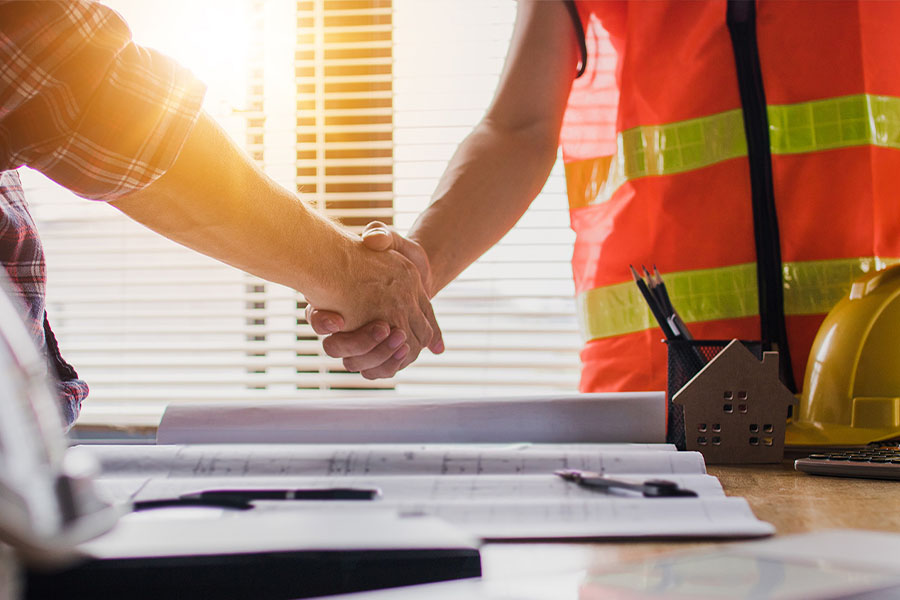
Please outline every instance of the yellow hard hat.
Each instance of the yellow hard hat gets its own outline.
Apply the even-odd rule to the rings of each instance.
[[[862,445],[900,436],[900,264],[887,269],[869,273],[854,282],[848,295],[838,302],[825,318],[814,341],[807,364],[799,410],[786,430],[786,446]]]

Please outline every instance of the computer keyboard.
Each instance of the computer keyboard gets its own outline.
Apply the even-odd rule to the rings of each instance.
[[[868,447],[849,450],[838,450],[813,454],[795,461],[795,469],[810,474],[835,476],[900,480],[900,443],[895,442],[868,445]]]

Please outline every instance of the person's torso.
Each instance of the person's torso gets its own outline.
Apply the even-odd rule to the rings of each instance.
[[[590,383],[582,389],[660,388],[665,372],[660,336],[630,278],[629,264],[656,264],[663,273],[677,307],[697,337],[760,339],[757,254],[751,194],[752,176],[733,42],[727,25],[727,2],[579,2],[589,53],[586,74],[574,84],[561,140],[566,167],[572,223],[577,235],[573,264],[583,334],[588,343],[583,354]],[[755,38],[766,105],[764,109],[783,272],[784,310],[795,373],[802,374],[808,350],[822,317],[845,292],[855,275],[900,258],[900,239],[893,178],[900,169],[900,54],[893,36],[900,21],[900,4],[879,2],[778,2],[757,2]],[[620,375],[639,360],[647,367],[634,376]]]

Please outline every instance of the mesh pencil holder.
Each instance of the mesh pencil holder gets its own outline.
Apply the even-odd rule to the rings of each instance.
[[[666,341],[667,347],[667,399],[668,415],[667,442],[674,444],[680,451],[686,448],[684,414],[682,406],[672,402],[673,396],[732,340],[689,340],[675,339]],[[762,359],[762,343],[758,341],[745,341],[740,342],[758,359]]]

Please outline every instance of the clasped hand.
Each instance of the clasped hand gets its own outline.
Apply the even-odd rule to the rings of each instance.
[[[363,245],[371,251],[398,253],[413,265],[421,282],[417,303],[420,311],[412,310],[405,314],[400,311],[411,303],[394,296],[395,290],[382,290],[378,293],[379,301],[389,303],[394,309],[389,321],[378,319],[362,325],[350,322],[337,312],[318,309],[311,304],[306,307],[306,317],[316,334],[327,335],[323,342],[323,348],[329,356],[343,359],[343,365],[349,371],[359,372],[367,379],[390,378],[398,371],[415,361],[422,349],[426,347],[436,354],[443,352],[444,347],[441,333],[430,305],[432,282],[431,270],[426,254],[420,245],[403,237],[390,227],[376,221],[369,224],[362,235]],[[358,299],[364,303],[373,301],[364,294]],[[404,287],[397,285],[397,293],[404,294]],[[362,313],[373,314],[371,310]]]

